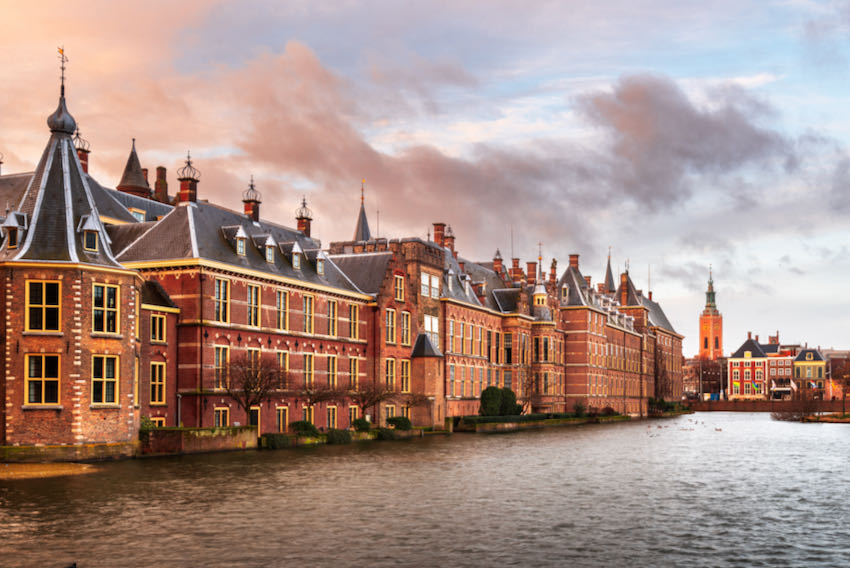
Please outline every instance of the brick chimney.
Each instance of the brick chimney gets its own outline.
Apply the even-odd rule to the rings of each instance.
[[[519,262],[520,262],[519,258],[512,258],[512,266],[509,272],[512,279],[515,282],[520,280],[522,276],[522,271],[519,266]]]
[[[178,170],[178,179],[180,186],[177,198],[177,203],[197,202],[197,185],[199,181],[200,173],[197,169],[193,167],[190,155],[187,152],[186,164]]]
[[[527,263],[527,281],[529,285],[534,285],[536,281],[537,266],[537,262],[531,261]]]
[[[648,293],[648,297],[650,301],[653,299],[653,295],[651,289]]]
[[[623,307],[628,305],[628,273],[621,273],[620,296],[620,303]]]
[[[164,203],[169,203],[168,194],[168,186],[166,178],[166,168],[162,166],[158,166],[156,169],[156,180],[154,186],[154,196],[155,200]]]
[[[465,262],[461,262],[463,261],[459,262],[459,266],[461,273],[465,273]]]
[[[570,253],[569,258],[570,267],[577,269],[579,268],[579,254],[571,254]]]
[[[551,284],[555,284],[557,281],[557,260],[553,258],[551,263],[550,270],[550,275],[549,280]]]
[[[434,222],[433,225],[433,236],[434,242],[440,246],[443,246],[444,240],[444,236],[446,224],[441,222]]]
[[[756,334],[755,336],[755,340],[758,344],[759,342],[759,334]]]
[[[748,337],[748,341],[750,339],[752,339],[752,332],[750,331],[747,332]]]
[[[587,275],[585,275],[584,278],[588,286],[591,287],[591,276]]]
[[[312,210],[307,207],[306,196],[303,196],[300,208],[296,210],[297,229],[309,237],[311,236],[311,223],[313,216]]]

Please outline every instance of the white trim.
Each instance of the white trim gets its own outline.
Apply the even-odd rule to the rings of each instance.
[[[198,244],[195,229],[193,208],[188,208],[187,210],[188,216],[189,230],[192,249],[192,253],[195,258],[199,257]],[[241,225],[240,228],[241,231]]]
[[[50,143],[46,161],[39,187],[35,205],[33,209],[33,213],[39,210],[43,196],[43,192],[53,160],[53,155],[57,141],[54,137]],[[38,220],[36,215],[32,214],[25,241],[19,250],[18,254],[13,257],[13,260],[22,259],[30,247]],[[23,204],[29,193],[29,188],[21,201],[19,208],[21,212]]]

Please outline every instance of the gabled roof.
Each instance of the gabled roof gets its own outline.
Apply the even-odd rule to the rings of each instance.
[[[330,259],[354,282],[359,289],[368,294],[374,295],[378,294],[386,274],[388,266],[394,253],[388,251],[381,252],[350,254],[329,255]]]
[[[456,300],[465,303],[480,307],[482,305],[471,285],[471,281],[465,273],[461,271],[458,261],[450,250],[446,248],[444,256],[444,263],[443,286],[441,297]]]
[[[617,291],[617,296],[621,298],[623,293],[623,286],[626,286],[626,295],[627,299],[626,306],[641,306],[646,308],[648,313],[648,322],[650,326],[660,328],[675,334],[677,334],[660,305],[660,304],[643,295],[641,291],[637,290],[627,271],[625,284],[621,283],[620,287]]]
[[[500,289],[504,288],[505,284],[498,274],[493,269],[493,263],[479,263],[468,261],[464,259],[466,272],[471,278],[473,284],[484,284],[484,305],[488,308],[501,311],[495,300],[494,291]]]
[[[756,358],[760,358],[767,357],[761,345],[752,338],[748,338],[729,358],[744,358],[747,351],[751,352],[751,357]]]
[[[572,306],[590,306],[591,304],[588,295],[589,286],[577,267],[568,266],[558,283],[558,293],[561,300],[561,305]],[[564,299],[562,291],[566,285],[567,289],[567,295]]]
[[[443,357],[443,355],[437,347],[431,341],[427,334],[423,333],[419,333],[417,337],[410,356],[411,358],[424,357]]]
[[[821,353],[816,349],[802,349],[794,360],[795,362],[818,361],[825,361],[825,360]],[[808,356],[811,355],[811,358]]]

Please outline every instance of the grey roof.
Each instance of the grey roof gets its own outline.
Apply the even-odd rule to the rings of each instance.
[[[204,202],[192,202],[175,207],[159,221],[147,224],[147,230],[128,243],[130,230],[117,227],[116,238],[120,235],[124,246],[117,256],[121,262],[133,262],[151,260],[171,260],[197,258],[229,264],[236,267],[264,272],[270,275],[291,278],[309,283],[327,286],[358,293],[363,293],[330,259],[325,260],[324,275],[317,273],[316,258],[321,243],[296,230],[264,221],[255,222],[244,214]],[[278,245],[273,263],[267,262],[264,248],[265,239],[254,239],[259,235],[271,236]],[[235,237],[240,229],[246,236],[245,255],[237,255]],[[307,251],[297,270],[292,266],[292,251]]]
[[[328,255],[333,261],[356,285],[359,289],[368,294],[377,295],[386,275],[387,269],[394,253],[388,251],[381,251],[383,252]]]
[[[616,291],[616,287],[611,266],[610,254],[608,255],[606,273],[604,284],[606,293],[612,293]]]
[[[134,223],[138,221],[129,211],[117,198],[118,195],[128,195],[123,193],[105,188],[88,175],[85,176],[87,180],[100,215],[126,223]]]
[[[660,304],[642,295],[640,295],[641,304],[648,308],[649,312],[649,321],[650,325],[664,329],[673,333],[677,333],[669,321]]]
[[[358,216],[353,239],[355,241],[369,241],[372,237],[370,231],[363,201],[361,201],[361,205]]]
[[[146,280],[142,286],[142,303],[147,304],[172,308],[177,308],[177,305],[172,301],[167,293],[158,282],[151,280]]]
[[[759,344],[765,354],[779,353],[780,344]]]
[[[148,183],[144,176],[135,147],[135,139],[133,145],[123,172],[122,177],[117,187],[131,187],[150,192],[150,188]]]
[[[430,339],[426,333],[419,333],[411,352],[411,358],[424,357],[443,357],[443,355]]]
[[[804,361],[823,361],[825,360],[821,353],[816,349],[802,349],[794,360],[803,362]],[[809,353],[812,355],[811,359],[807,359]]]
[[[76,262],[114,267],[120,267],[110,250],[109,238],[100,220],[93,196],[79,160],[67,127],[74,119],[67,120],[54,114],[51,119],[52,133],[37,167],[14,211],[26,216],[27,223],[20,246],[9,250],[5,241],[0,250],[0,259],[11,260],[56,261]],[[94,230],[98,236],[97,250],[91,251],[83,249],[84,230]],[[56,113],[66,112],[63,98]]]
[[[496,310],[500,309],[493,294],[495,290],[502,289],[505,285],[503,279],[492,269],[492,262],[488,263],[480,263],[464,260],[465,264],[464,268],[466,273],[470,276],[473,284],[484,284],[484,303],[485,307]]]
[[[166,215],[173,209],[173,205],[162,203],[158,201],[107,188],[101,188],[103,192],[115,201],[132,217],[134,221],[139,221],[129,213],[129,209],[137,209],[145,212],[145,221],[154,221]]]
[[[14,209],[20,201],[23,194],[28,186],[33,175],[32,171],[27,173],[12,174],[0,176],[0,208],[4,216],[7,207]]]
[[[752,338],[748,338],[729,358],[743,358],[748,350],[751,354],[751,357],[757,358],[762,357],[760,358],[767,357],[761,345]]]
[[[445,249],[444,260],[443,288],[441,297],[455,300],[476,306],[482,306],[482,305],[471,285],[471,278],[461,271],[458,261],[449,249]]]
[[[561,299],[561,305],[572,306],[591,306],[588,296],[588,285],[578,268],[572,266],[568,266],[558,283],[559,296]],[[560,292],[566,285],[568,293],[565,300]]]
[[[509,313],[516,312],[518,304],[518,298],[521,291],[519,288],[503,288],[493,291],[493,296],[498,310],[503,313]]]

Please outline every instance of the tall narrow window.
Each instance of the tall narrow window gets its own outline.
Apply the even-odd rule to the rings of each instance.
[[[314,333],[314,297],[306,294],[303,298],[304,328],[304,332],[310,334]]]
[[[265,254],[266,262],[269,263],[274,263],[275,261],[275,252],[274,254],[275,247],[273,246],[266,246],[265,249]]]
[[[288,293],[283,290],[276,290],[276,325],[277,329],[282,330],[288,329]]]
[[[260,287],[256,285],[247,285],[247,292],[248,314],[248,325],[256,327],[260,325]]]
[[[359,339],[359,306],[352,304],[349,307],[349,337],[352,339]]]
[[[387,389],[391,390],[395,390],[395,379],[396,363],[395,359],[385,359],[385,384]]]
[[[112,285],[94,284],[93,289],[93,310],[92,315],[94,332],[109,333],[118,333],[119,310],[118,295],[118,286]]]
[[[229,346],[215,346],[214,351],[214,365],[215,389],[225,389],[228,384]]]
[[[237,254],[241,256],[245,256],[246,252],[246,238],[236,237],[236,248]]]
[[[277,359],[279,378],[279,388],[284,389],[288,388],[289,353],[284,351],[277,351]]]
[[[400,379],[401,391],[406,393],[410,391],[410,360],[401,360],[400,363],[399,375]]]
[[[405,297],[404,284],[404,277],[400,275],[394,275],[394,284],[395,300],[400,301],[404,301]]]
[[[439,288],[440,290],[439,278],[434,275],[430,275],[431,285],[430,294],[432,298],[439,298]]]
[[[88,251],[96,252],[98,249],[98,235],[96,231],[84,231],[84,249]]]
[[[330,429],[337,429],[337,406],[327,406],[327,427]]]
[[[159,314],[151,314],[151,342],[166,342],[166,316]]]
[[[439,346],[439,319],[435,316],[425,315],[424,317],[425,331],[434,346],[437,347]]]
[[[395,310],[391,309],[387,309],[385,316],[385,332],[386,342],[392,344],[396,343],[396,314]]]
[[[304,382],[305,386],[312,386],[314,383],[314,354],[304,354]]]
[[[279,433],[283,433],[287,431],[289,422],[288,415],[288,407],[276,407],[277,423],[277,430]]]
[[[411,344],[411,316],[409,312],[401,312],[401,345],[407,346]]]
[[[26,355],[26,376],[27,404],[59,404],[59,355]]]
[[[8,240],[7,241],[7,248],[12,249],[17,248],[18,244],[18,229],[15,227],[11,227],[7,229]]]
[[[26,317],[26,329],[33,331],[60,331],[60,308],[61,284],[57,281],[28,281],[26,291],[26,302],[27,306]]]
[[[214,286],[214,319],[218,322],[229,322],[229,293],[230,281],[216,278]]]
[[[513,364],[513,350],[512,333],[506,333],[503,335],[504,347],[504,352],[505,354],[504,363],[508,365]]]
[[[359,384],[359,359],[350,356],[349,361],[349,388],[353,390],[357,389]]]
[[[150,403],[153,405],[165,404],[166,377],[165,374],[166,368],[165,363],[159,362],[151,362],[150,385],[151,390],[150,397]]]
[[[328,387],[335,389],[337,386],[337,357],[334,355],[329,355],[327,358],[327,379]]]
[[[105,356],[97,355],[92,357],[92,375],[91,402],[94,404],[113,404],[117,402],[118,379],[117,373],[118,363],[118,358],[115,356]]]
[[[216,407],[214,410],[214,427],[225,427],[229,426],[229,422],[230,409],[226,407]]]
[[[314,406],[302,406],[302,420],[312,423],[314,423]]]
[[[328,335],[333,336],[337,336],[337,325],[338,321],[337,312],[337,301],[328,301]]]
[[[430,277],[427,273],[421,272],[421,286],[420,293],[421,297],[426,298],[430,295]]]

